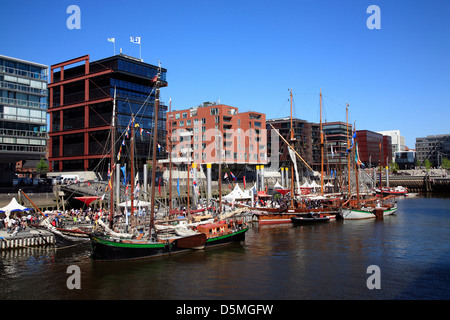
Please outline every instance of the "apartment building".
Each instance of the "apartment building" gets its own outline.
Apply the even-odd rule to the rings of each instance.
[[[201,163],[252,164],[267,164],[267,143],[265,114],[251,111],[239,113],[238,108],[218,103],[206,102],[197,107],[176,111],[168,112],[168,125],[171,135],[172,163]]]

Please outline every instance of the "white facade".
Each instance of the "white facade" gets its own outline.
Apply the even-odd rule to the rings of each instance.
[[[395,153],[397,152],[404,151],[406,150],[405,145],[405,138],[400,134],[400,130],[392,130],[388,131],[377,131],[377,133],[391,137],[393,162],[395,162]]]

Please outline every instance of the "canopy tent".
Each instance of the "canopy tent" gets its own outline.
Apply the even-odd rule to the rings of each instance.
[[[85,203],[89,206],[93,201],[100,199],[100,197],[94,196],[86,196],[82,197],[75,197],[75,199],[79,200]]]
[[[314,180],[310,185],[310,187],[315,188],[320,187],[320,185],[318,185]]]
[[[271,196],[265,193],[265,191],[258,191],[258,197],[263,198],[271,197]]]
[[[284,186],[280,186],[282,185],[277,181],[274,186],[275,189],[282,189],[283,187]]]
[[[9,204],[2,208],[0,208],[0,212],[3,213],[5,213],[7,221],[9,221],[9,217],[12,212],[20,212],[32,210],[31,208],[28,208],[21,205],[17,202],[16,198],[13,198],[10,202]]]
[[[238,200],[251,199],[251,197],[248,191],[244,191],[240,188],[238,184],[236,184],[236,185],[232,192],[222,198],[223,200],[232,201]]]
[[[134,207],[146,207],[151,206],[151,203],[146,201],[138,200],[135,199],[133,202]],[[120,203],[119,206],[122,207],[131,207],[131,200],[128,200],[130,201]]]
[[[0,212],[10,214],[8,213],[14,212],[18,212],[32,210],[31,208],[28,208],[21,205],[17,202],[16,198],[13,198],[10,202],[9,204],[2,208],[0,208]]]
[[[305,181],[305,182],[302,186],[301,184],[301,188],[312,188],[312,186],[307,182],[309,181]]]

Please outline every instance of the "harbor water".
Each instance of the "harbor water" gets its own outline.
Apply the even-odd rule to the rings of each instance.
[[[91,259],[89,246],[58,249],[47,247],[10,250],[1,252],[0,267],[0,300],[64,299],[101,300],[119,299],[166,300],[317,300],[325,299],[352,300],[376,299],[381,300],[441,300],[450,298],[450,198],[418,196],[413,198],[398,198],[398,210],[396,215],[385,217],[381,220],[333,221],[318,225],[296,226],[288,224],[284,225],[260,226],[253,224],[247,233],[245,242],[231,244],[226,246],[137,261],[109,262],[96,262]],[[70,288],[71,266],[79,270],[79,288]],[[369,284],[377,283],[377,288]]]

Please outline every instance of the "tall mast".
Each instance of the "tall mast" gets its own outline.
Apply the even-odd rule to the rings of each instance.
[[[324,141],[322,125],[322,97],[321,88],[320,90],[320,140],[321,158],[321,195],[323,195],[324,182],[323,179],[323,153]]]
[[[355,144],[353,152],[355,161],[355,179],[356,185],[357,199],[357,203],[358,209],[360,204],[359,202],[360,198],[359,193],[359,167],[358,162],[356,158],[357,152],[357,143],[355,140],[354,144]],[[355,131],[356,133],[355,125],[355,123],[353,128]]]
[[[131,139],[130,137],[131,143],[130,142],[131,151],[130,170],[131,179],[130,184],[131,182],[131,217],[133,217],[134,213],[134,182],[135,184],[134,177],[134,143],[135,141],[134,130],[135,122],[134,124],[135,117],[134,119],[134,114],[132,114],[131,131]]]
[[[347,148],[347,154],[348,178],[348,195],[350,199],[351,191],[351,186],[350,167],[350,151],[349,153],[350,143],[349,129],[348,118],[348,109],[349,105],[347,102],[346,107],[346,112],[347,130],[347,137],[348,141]]]
[[[171,119],[169,119],[168,124],[168,136],[167,134],[168,139],[167,146],[168,144],[169,154],[169,216],[172,209],[172,160],[171,156],[172,152],[172,136],[171,123]],[[169,105],[169,115],[171,112],[171,100],[170,98]]]
[[[290,141],[291,147],[294,143],[294,134],[293,127],[292,108],[292,99],[293,101],[292,89],[290,89]],[[291,208],[293,208],[294,192],[294,167],[292,163],[291,165],[291,199],[290,204]]]
[[[220,133],[216,133],[216,138],[218,139],[219,143],[218,154],[219,152],[219,170],[218,168],[219,176],[219,209],[218,213],[221,214],[222,204],[222,170],[221,172],[222,165],[221,167],[222,159],[222,146],[221,131],[218,132]],[[220,127],[222,127],[220,124],[219,122]]]
[[[154,112],[154,118],[155,116],[153,131],[153,143],[152,148],[153,146],[152,154],[153,152],[152,159],[152,184],[151,201],[151,205],[150,226],[152,230],[154,223],[154,218],[155,196],[155,188],[156,182],[155,184],[156,164],[156,157],[157,153],[156,152],[157,142],[158,126],[159,100],[159,71],[158,73],[156,83],[156,92]],[[151,230],[150,233],[151,235]]]
[[[292,99],[293,95],[292,94],[292,89],[290,89],[290,139],[292,143],[294,140],[293,121],[292,112]]]
[[[110,207],[109,224],[110,228],[111,228],[113,224],[114,210],[114,181],[113,174],[115,166],[114,167],[115,145],[115,128],[116,106],[116,87],[114,91],[113,108],[112,114],[111,131],[111,152],[110,163],[111,161],[110,178],[109,176],[111,184],[110,195]]]

